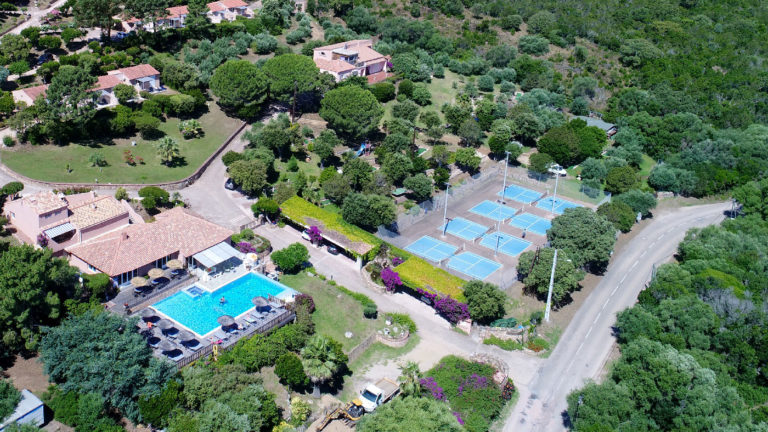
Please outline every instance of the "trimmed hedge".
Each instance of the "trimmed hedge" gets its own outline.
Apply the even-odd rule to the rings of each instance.
[[[461,302],[465,302],[462,287],[466,281],[430,264],[424,260],[403,250],[390,245],[392,253],[406,261],[396,267],[403,285],[415,291],[421,289],[448,295]],[[384,242],[372,234],[356,226],[343,221],[341,215],[320,208],[297,196],[293,196],[281,205],[282,215],[288,219],[305,226],[311,225],[304,217],[312,218],[324,223],[324,230],[334,230],[346,236],[351,241],[369,244],[375,247],[363,258],[370,260],[374,258]],[[361,295],[350,291],[349,295]]]
[[[426,291],[437,292],[448,295],[461,302],[466,302],[462,288],[465,282],[460,278],[433,266],[426,261],[418,257],[405,253],[407,257],[405,262],[396,267],[398,273],[403,284],[413,290],[422,289]],[[397,256],[404,255],[398,250]]]
[[[361,242],[372,246],[372,250],[363,258],[372,259],[378,253],[379,247],[383,242],[372,234],[354,225],[348,223],[343,220],[340,214],[327,211],[310,203],[302,198],[297,196],[293,196],[281,204],[282,215],[291,220],[306,226],[313,225],[304,218],[309,217],[319,221],[324,225],[323,230],[333,230],[345,236],[352,242]]]

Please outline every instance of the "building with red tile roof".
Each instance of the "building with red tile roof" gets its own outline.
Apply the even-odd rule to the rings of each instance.
[[[388,72],[388,58],[374,50],[372,40],[367,40],[354,40],[316,48],[313,52],[313,59],[320,71],[333,75],[337,82],[352,76],[368,76]]]
[[[162,267],[168,260],[177,259],[187,262],[190,267],[196,267],[195,255],[215,247],[219,250],[228,247],[232,231],[208,221],[182,208],[177,207],[157,215],[154,222],[145,224],[132,224],[102,235],[83,243],[65,248],[71,263],[86,272],[102,272],[110,276],[119,284],[128,283],[132,277],[145,275],[151,268]]]
[[[97,81],[92,89],[93,92],[98,92],[96,99],[98,108],[102,108],[116,105],[118,102],[113,92],[114,87],[121,83],[135,87],[137,91],[156,91],[162,89],[160,78],[160,74],[155,68],[148,64],[141,64],[135,66],[109,71],[107,75],[97,77]],[[28,106],[32,105],[37,97],[41,95],[44,96],[49,85],[42,85],[18,90],[11,92],[15,102],[19,103],[23,102]]]
[[[39,235],[47,238],[48,246],[57,254],[61,253],[66,247],[80,243],[129,224],[129,210],[112,196],[98,196],[93,192],[65,196],[47,190],[7,202],[3,210],[10,223],[15,229],[18,237],[26,243],[37,244]]]
[[[208,11],[206,16],[215,24],[225,20],[232,22],[239,16],[243,16],[249,18],[255,16],[253,11],[243,0],[219,0],[207,4]],[[185,25],[186,18],[189,13],[187,5],[167,7],[168,15],[160,18],[155,21],[155,25],[157,29],[166,28],[183,28]],[[134,17],[122,20],[122,25],[125,31],[134,31],[140,28],[149,31],[154,31],[152,22],[144,22]],[[117,20],[121,17],[115,17]]]

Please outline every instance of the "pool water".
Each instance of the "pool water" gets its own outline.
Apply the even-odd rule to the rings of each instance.
[[[257,296],[268,297],[269,295],[278,296],[289,288],[258,274],[249,273],[210,293],[195,286],[178,292],[173,295],[154,304],[153,308],[201,336],[207,334],[220,326],[216,320],[223,315],[229,315],[235,317],[253,308],[252,298]],[[226,300],[223,304],[219,302],[222,297]]]

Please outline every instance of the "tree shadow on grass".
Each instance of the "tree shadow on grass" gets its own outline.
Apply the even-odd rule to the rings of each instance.
[[[174,168],[183,167],[188,165],[186,158],[182,156],[177,156],[179,157],[174,157],[171,161],[165,164],[167,167]]]

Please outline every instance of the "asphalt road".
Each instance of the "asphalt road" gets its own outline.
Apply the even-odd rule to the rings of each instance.
[[[617,313],[635,303],[639,293],[651,278],[653,267],[670,260],[688,229],[719,223],[724,219],[724,212],[730,209],[730,203],[717,204],[679,208],[668,212],[661,212],[615,257],[601,281],[576,314],[551,355],[542,365],[528,386],[520,388],[521,398],[505,424],[504,431],[565,431],[564,413],[567,408],[566,396],[573,390],[580,387],[589,379],[596,379],[608,357],[615,341],[612,331]]]

